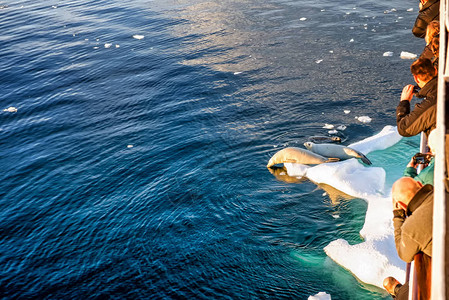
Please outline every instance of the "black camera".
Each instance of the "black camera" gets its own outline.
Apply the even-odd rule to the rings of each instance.
[[[428,153],[426,154],[421,153],[417,153],[413,156],[413,160],[415,164],[428,164],[430,161],[432,157],[432,155]]]
[[[414,85],[413,88],[413,92],[416,96],[418,94],[421,88],[417,85]]]

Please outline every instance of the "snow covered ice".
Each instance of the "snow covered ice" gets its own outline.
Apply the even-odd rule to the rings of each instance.
[[[400,55],[400,58],[403,59],[416,59],[417,57],[417,55],[409,52],[403,51],[402,51]]]
[[[373,120],[368,116],[361,116],[359,117],[355,117],[357,120],[363,123],[369,123]]]
[[[391,184],[386,184],[386,172],[381,166],[367,167],[362,164],[356,159],[350,159],[344,161],[322,164],[314,166],[306,166],[292,163],[284,164],[289,176],[298,177],[305,177],[317,184],[323,183],[331,186],[351,196],[365,200],[368,204],[364,225],[360,232],[364,240],[361,244],[350,245],[346,240],[341,239],[335,240],[328,244],[324,249],[325,253],[338,264],[348,270],[361,281],[382,288],[383,279],[390,275],[404,282],[406,264],[398,257],[394,242],[392,219],[392,205],[390,192]],[[367,155],[374,151],[382,151],[397,144],[403,138],[398,134],[396,126],[385,126],[382,132],[348,146]],[[308,299],[327,299],[325,298],[312,298]]]
[[[319,293],[313,296],[309,296],[308,300],[331,300],[331,296],[328,294],[324,292],[319,292]]]
[[[5,112],[13,112],[11,113],[17,112],[17,108],[10,106],[12,107],[7,107],[9,108],[2,110]]]

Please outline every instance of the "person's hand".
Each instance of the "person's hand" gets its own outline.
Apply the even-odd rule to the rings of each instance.
[[[416,165],[414,158],[412,157],[410,161],[407,166],[407,167],[411,167],[416,168],[417,163]]]
[[[410,101],[412,100],[413,96],[413,91],[414,85],[410,84],[406,86],[405,86],[402,91],[401,97],[401,101],[405,100]]]

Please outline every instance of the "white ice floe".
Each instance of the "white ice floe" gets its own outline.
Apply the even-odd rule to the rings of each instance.
[[[285,164],[288,175],[293,176],[299,174],[308,178],[313,182],[327,184],[351,196],[364,199],[368,204],[364,225],[360,233],[365,241],[351,246],[346,240],[340,239],[334,240],[323,249],[329,257],[356,276],[359,280],[382,288],[382,283],[384,278],[391,276],[403,281],[405,277],[405,264],[397,255],[394,241],[392,221],[392,212],[390,192],[390,186],[386,187],[386,171],[380,167],[366,167],[353,158],[345,161],[322,164],[310,167],[298,167],[298,164]],[[384,150],[394,145],[401,140],[396,127],[386,125],[380,133],[348,146],[367,155],[371,152]]]
[[[133,148],[134,146],[130,144],[126,146],[128,147],[126,148]]]
[[[134,37],[132,38],[140,40],[144,38],[146,36],[142,35],[136,35],[138,34],[132,36]]]
[[[307,172],[307,171],[310,167],[309,165],[305,165],[294,163],[284,163],[284,165],[287,170],[288,175],[292,177],[298,177],[300,178],[305,176]]]
[[[308,297],[308,300],[331,300],[331,295],[330,295],[325,292],[319,292],[318,294],[311,296]]]
[[[329,134],[333,135],[331,134],[337,134],[338,132],[338,131],[334,129],[335,130],[329,130],[328,133]]]
[[[342,131],[346,130],[347,127],[344,125],[339,125],[339,127],[338,125],[336,129]]]
[[[317,65],[318,64],[322,62],[324,60],[322,59],[318,59],[320,60],[316,60]]]
[[[354,39],[352,39],[348,42],[354,42]]]
[[[332,50],[330,50],[329,53],[331,53],[331,54],[335,52]]]
[[[346,114],[348,114],[352,111],[348,110],[344,110],[345,115]]]
[[[400,58],[403,59],[416,59],[417,57],[417,55],[409,52],[403,51],[402,51],[400,55]]]
[[[306,21],[308,19],[304,17],[303,17],[299,19],[301,20],[299,21]]]
[[[235,72],[232,74],[237,75],[238,75],[242,73],[243,72]]]
[[[10,106],[12,107],[9,107],[3,110],[5,112],[9,112],[13,113],[17,112],[17,108]]]
[[[358,116],[360,117],[356,117],[354,118],[363,123],[369,123],[373,120],[368,116]]]
[[[117,44],[116,43],[115,48],[119,48],[120,46],[121,45]]]
[[[382,150],[390,147],[394,145],[400,141],[402,137],[398,134],[396,126],[387,125],[389,126],[385,126],[381,132],[373,136],[367,138],[361,141],[348,145],[352,148],[365,154],[365,155],[373,151]]]
[[[383,55],[384,56],[389,57],[393,56],[394,53],[390,51],[386,51],[388,52],[384,52]]]
[[[413,8],[409,8],[408,10],[407,8],[407,12],[413,12],[415,10]]]
[[[321,128],[328,129],[334,129],[335,126],[334,125],[325,123],[325,125]]]
[[[104,46],[106,48],[110,48],[112,45],[112,43],[105,43]]]

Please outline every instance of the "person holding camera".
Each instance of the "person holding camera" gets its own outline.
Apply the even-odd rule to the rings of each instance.
[[[436,113],[437,91],[437,70],[429,59],[425,58],[418,58],[411,66],[411,72],[419,88],[415,91],[414,90],[415,86],[410,84],[404,87],[401,96],[401,100],[396,109],[397,128],[400,135],[408,137],[424,132],[427,138],[429,134],[436,126]],[[425,98],[422,102],[416,104],[412,112],[410,109],[410,102],[412,99],[415,92],[418,98]]]
[[[420,182],[424,185],[427,184],[434,185],[434,156],[433,156],[436,143],[438,138],[436,130],[432,130],[428,138],[428,146],[431,152],[423,154],[418,153],[414,155],[404,171],[403,176],[407,177],[411,177]],[[418,175],[417,168],[420,164],[424,167]]]
[[[417,272],[418,278],[418,286],[421,287],[420,293],[425,293],[428,291],[423,287],[430,283],[430,263],[432,252],[433,193],[433,186],[424,184],[409,177],[402,177],[395,182],[392,187],[393,209],[393,220],[395,244],[399,257],[406,262],[411,262],[417,254],[420,255],[420,260],[421,270]],[[389,293],[397,299],[407,299],[408,291],[408,282],[402,286],[394,277],[387,277],[384,281],[384,286]]]

